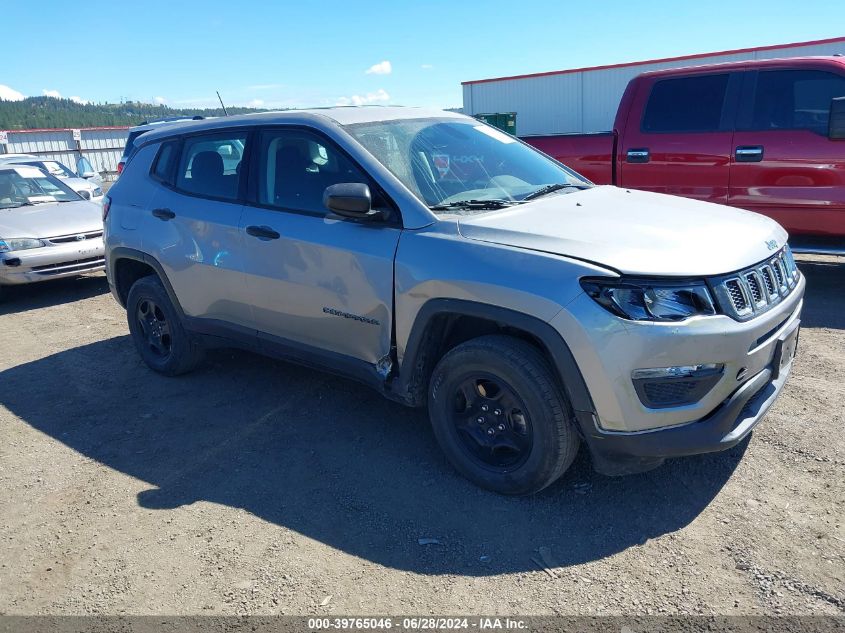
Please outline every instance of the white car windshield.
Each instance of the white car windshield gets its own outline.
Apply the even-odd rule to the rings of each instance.
[[[38,168],[26,166],[22,166],[9,169],[0,170],[0,209],[16,208],[51,202],[68,202],[82,200],[79,195],[58,179],[43,172]]]
[[[485,124],[467,119],[445,119],[414,119],[356,124],[347,126],[349,133],[427,205],[435,211],[452,211],[456,209],[489,209],[514,204],[559,190],[570,190],[592,186],[589,181],[511,136]]]
[[[47,171],[51,175],[61,178],[70,178],[76,176],[70,170],[60,163],[53,161],[44,161],[40,164],[35,162],[28,163],[26,164],[39,167],[43,165],[43,169]]]

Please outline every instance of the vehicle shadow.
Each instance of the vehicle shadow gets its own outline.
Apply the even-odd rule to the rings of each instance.
[[[107,293],[109,289],[105,273],[96,273],[80,277],[60,279],[31,284],[8,286],[2,287],[2,300],[0,300],[0,316],[25,312],[51,306],[69,303]]]
[[[261,518],[380,565],[427,574],[491,575],[537,569],[532,561],[539,547],[548,547],[558,565],[565,566],[600,559],[688,525],[720,491],[743,456],[747,442],[725,453],[676,460],[650,473],[611,479],[593,473],[584,450],[571,470],[556,485],[530,498],[507,498],[483,491],[456,475],[439,451],[424,411],[409,410],[356,383],[242,352],[217,351],[195,373],[174,380],[158,376],[142,365],[127,335],[68,350],[0,372],[0,403],[25,422],[83,455],[151,485],[136,499],[143,508],[165,510],[202,500],[245,510]],[[421,546],[417,540],[432,538],[439,542]]]
[[[802,315],[802,326],[841,329],[845,329],[845,306],[842,301],[845,296],[845,258],[814,259],[809,261],[802,258],[797,261],[800,271],[806,276],[807,286],[805,297],[805,305]]]

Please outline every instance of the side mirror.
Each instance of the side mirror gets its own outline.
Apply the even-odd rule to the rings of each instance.
[[[336,214],[345,217],[368,220],[379,219],[384,219],[383,211],[372,209],[372,199],[369,187],[362,183],[337,183],[326,188],[323,195],[323,203],[326,208]]]
[[[845,139],[845,96],[832,99],[830,108],[829,119],[828,137],[833,140],[841,140]]]
[[[87,171],[82,173],[81,172],[80,176],[85,179],[95,178],[98,174],[96,172],[92,171]]]

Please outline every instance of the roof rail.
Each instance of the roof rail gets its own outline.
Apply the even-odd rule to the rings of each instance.
[[[195,115],[193,116],[180,116],[168,117],[150,120],[146,120],[138,124],[138,126],[145,125],[177,121],[196,120],[202,120],[206,118],[201,115]]]

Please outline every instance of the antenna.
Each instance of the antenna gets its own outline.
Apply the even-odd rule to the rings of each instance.
[[[228,113],[220,95],[219,91],[215,91],[218,97],[218,101],[219,100],[225,116],[228,116]]]

